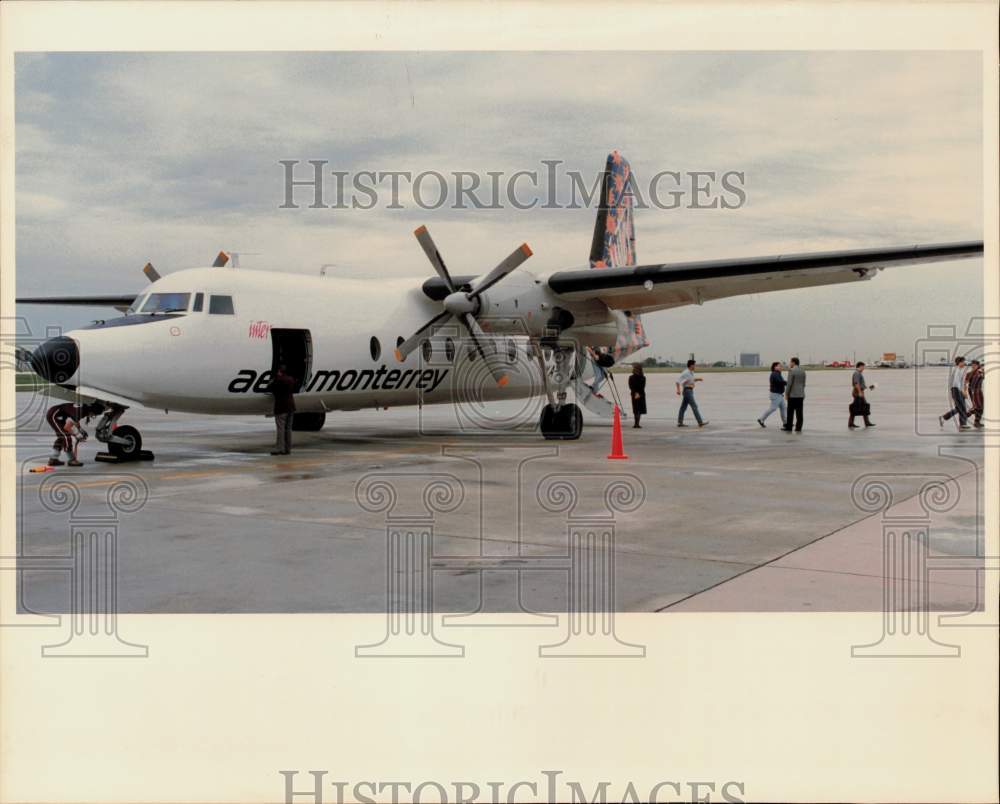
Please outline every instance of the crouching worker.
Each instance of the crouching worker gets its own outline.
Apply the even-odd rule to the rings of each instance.
[[[78,445],[89,436],[82,426],[83,421],[89,422],[91,418],[104,413],[104,406],[99,402],[95,402],[80,404],[68,402],[49,408],[46,414],[46,421],[56,434],[53,446],[53,452],[48,462],[48,466],[61,466],[65,464],[60,459],[60,454],[64,452],[67,458],[66,464],[74,467],[83,465],[78,458]]]

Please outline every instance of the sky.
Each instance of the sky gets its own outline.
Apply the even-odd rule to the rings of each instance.
[[[586,265],[593,229],[594,209],[419,209],[407,195],[402,209],[308,209],[310,193],[296,192],[299,209],[280,209],[285,193],[283,160],[327,159],[329,171],[506,171],[539,169],[546,158],[593,178],[613,148],[625,154],[640,181],[662,171],[741,171],[747,201],[737,209],[637,209],[636,250],[640,264],[977,239],[983,234],[981,61],[978,54],[959,52],[594,53],[158,53],[18,54],[15,65],[17,295],[132,293],[144,288],[141,266],[148,260],[162,273],[209,264],[219,249],[242,252],[240,269],[316,273],[324,263],[345,276],[425,278],[432,271],[411,232],[420,223],[428,225],[452,273],[483,274],[524,240],[535,254],[523,268],[544,273]],[[765,362],[797,353],[805,359],[876,358],[887,350],[907,354],[932,324],[959,324],[982,313],[982,259],[888,269],[871,282],[741,297],[644,316],[652,347],[640,356],[731,360],[741,351],[759,352]],[[20,307],[34,335],[55,324],[68,330],[110,311]]]

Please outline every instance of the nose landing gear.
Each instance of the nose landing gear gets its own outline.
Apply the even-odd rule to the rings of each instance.
[[[108,451],[120,460],[138,460],[143,452],[140,432],[135,427],[124,425],[114,429],[108,443]]]
[[[125,462],[141,460],[153,460],[155,456],[151,451],[142,449],[142,440],[140,432],[134,427],[129,425],[117,425],[117,421],[124,413],[127,408],[117,405],[111,405],[97,426],[96,431],[97,438],[108,445],[108,451],[99,453],[95,457],[97,461],[112,462]]]

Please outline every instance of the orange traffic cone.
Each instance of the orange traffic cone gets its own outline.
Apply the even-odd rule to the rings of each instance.
[[[619,406],[614,406],[611,452],[607,457],[610,459],[621,460],[628,459],[628,456],[624,454],[620,414]]]

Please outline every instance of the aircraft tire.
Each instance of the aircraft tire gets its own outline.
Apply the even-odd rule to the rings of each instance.
[[[321,430],[325,424],[326,412],[311,412],[295,413],[292,420],[292,430],[299,432],[315,432]]]
[[[548,440],[578,440],[582,432],[583,420],[580,408],[575,404],[562,405],[557,414],[550,405],[545,405],[542,410],[540,418],[540,429],[544,438]]]
[[[122,460],[138,460],[142,451],[142,440],[140,432],[134,427],[127,425],[122,425],[117,427],[112,431],[112,435],[117,438],[124,439],[127,443],[123,444],[109,441],[108,450],[111,454]]]

